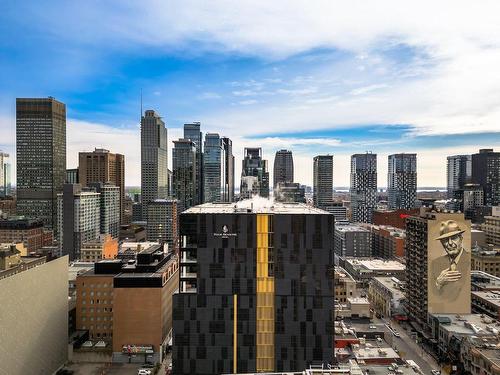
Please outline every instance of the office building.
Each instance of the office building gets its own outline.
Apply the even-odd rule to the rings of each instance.
[[[402,258],[406,255],[404,253],[405,247],[405,239],[406,235],[404,230],[389,226],[369,224],[365,224],[365,227],[371,231],[372,245],[372,252],[373,256],[385,259]]]
[[[54,374],[68,361],[68,258],[64,257],[48,262],[41,257],[36,266],[0,279],[0,330],[1,334],[0,347],[0,366],[2,374]]]
[[[10,165],[8,162],[9,154],[5,153],[0,150],[0,197],[6,197],[11,195],[11,176]]]
[[[46,98],[16,98],[16,147],[17,181],[16,187],[17,201],[17,214],[33,218],[41,218],[46,226],[56,230],[57,206],[57,194],[61,193],[66,177],[66,105],[51,97]]]
[[[472,312],[478,314],[483,314],[488,316],[492,318],[497,321],[500,320],[500,292],[496,291],[472,291],[471,294]]]
[[[152,110],[146,110],[144,115],[141,119],[141,184],[142,216],[145,220],[147,213],[147,204],[151,201],[158,199],[166,199],[168,196],[168,178],[167,174],[168,168],[167,130],[164,123],[159,114]]]
[[[472,175],[472,159],[471,155],[456,155],[452,156],[447,156],[447,195],[448,199],[454,198],[454,192],[464,188],[465,184],[470,182]]]
[[[462,211],[464,212],[466,219],[476,221],[476,209],[484,205],[484,191],[479,184],[465,184],[462,193]]]
[[[437,212],[431,208],[422,208],[420,215],[407,217],[405,253],[406,257],[406,277],[408,310],[409,318],[423,326],[427,326],[427,313],[448,313],[463,314],[470,313],[471,300],[470,291],[471,280],[470,273],[471,268],[470,249],[470,222],[465,220],[463,213],[445,213]],[[460,278],[450,281],[446,281],[447,273],[453,270],[459,274]]]
[[[180,215],[181,244],[180,255],[180,282],[179,293],[174,295],[173,308],[174,329],[173,374],[209,374],[301,371],[312,362],[327,364],[333,360],[333,262],[332,258],[333,216],[323,211],[300,204],[286,204],[256,199],[261,205],[253,205],[251,200],[241,201],[237,204],[206,204],[189,209]]]
[[[377,206],[377,155],[372,153],[368,153],[362,154],[351,155],[350,193],[351,201],[351,214],[353,222],[360,222],[371,223],[373,219],[373,212]]]
[[[409,154],[401,153],[388,156],[388,190],[388,209],[405,209],[409,210],[415,208],[417,181],[417,161],[416,154]]]
[[[173,158],[173,185],[174,197],[179,201],[180,211],[182,211],[197,204],[199,197],[197,191],[199,186],[197,181],[196,162],[197,151],[194,142],[188,139],[181,139],[174,141]]]
[[[196,150],[195,155],[196,174],[195,178],[196,184],[195,190],[196,194],[195,196],[194,205],[199,204],[204,202],[204,186],[203,188],[204,179],[203,172],[204,174],[203,165],[203,147],[202,149],[203,136],[201,130],[200,131],[201,126],[200,122],[194,122],[192,123],[184,124],[184,139],[191,140],[194,144]]]
[[[178,204],[177,200],[154,200],[148,206],[147,229],[147,241],[156,241],[161,244],[168,244],[168,251],[176,251],[178,247]]]
[[[485,220],[483,224],[481,224],[481,229],[485,234],[486,238],[486,242],[495,246],[500,246],[500,216],[485,216]]]
[[[358,287],[367,289],[371,280],[375,277],[395,277],[405,282],[406,269],[405,265],[399,260],[391,260],[376,258],[359,258],[352,257],[341,259],[341,265],[354,279],[357,283]]]
[[[242,169],[240,191],[240,200],[252,198],[254,196],[269,197],[269,176],[267,160],[262,159],[262,148],[244,148],[244,158],[242,162]]]
[[[224,202],[234,202],[235,176],[235,171],[234,156],[232,152],[232,140],[226,137],[222,137],[221,140],[224,158],[223,157],[224,170],[223,174],[224,178],[222,182],[223,187],[222,200]]]
[[[320,155],[314,157],[313,162],[313,203],[315,207],[324,209],[324,208],[332,205],[333,201],[333,155]]]
[[[340,267],[335,267],[334,276],[334,298],[337,303],[343,304],[347,303],[347,298],[358,297],[360,293],[358,291],[356,282],[354,279],[347,271]]]
[[[95,148],[94,152],[79,152],[79,164],[77,181],[67,183],[79,183],[83,186],[90,186],[91,183],[100,183],[113,185],[119,188],[120,196],[119,204],[120,220],[120,224],[124,214],[125,184],[125,155],[112,153],[108,150]]]
[[[334,216],[335,222],[347,222],[347,207],[342,203],[344,202],[332,202],[332,204],[324,207],[323,209],[328,212],[332,213]]]
[[[80,259],[84,262],[97,262],[103,259],[116,259],[118,255],[118,240],[114,238],[109,234],[101,234],[98,238],[88,241],[82,244],[80,251]]]
[[[294,183],[294,167],[293,160],[292,151],[286,150],[280,150],[276,152],[274,161],[273,178],[273,186],[275,190],[279,183]]]
[[[77,300],[76,307],[76,329],[89,331],[89,340],[100,340],[112,349],[112,361],[117,362],[130,362],[143,363],[147,360],[155,363],[162,362],[171,336],[172,322],[172,297],[179,284],[177,257],[173,254],[165,254],[162,246],[158,245],[139,251],[134,260],[126,261],[118,259],[112,260],[105,260],[95,263],[93,269],[76,277]]]
[[[358,225],[336,225],[334,233],[334,250],[337,255],[343,257],[372,257],[371,231]]]
[[[58,195],[58,239],[59,253],[63,255],[69,255],[70,260],[76,260],[80,258],[80,250],[83,243],[99,238],[100,230],[101,203],[100,194],[92,190],[83,190],[80,184],[64,184],[63,193]]]
[[[11,218],[0,220],[0,243],[23,243],[26,249],[28,254],[36,252],[43,247],[52,245],[53,241],[53,231],[44,227],[42,219],[29,219],[22,217],[11,217]]]
[[[137,224],[126,224],[120,226],[120,230],[119,239],[121,243],[121,241],[132,242],[141,242],[145,241],[147,236],[145,227],[141,225]]]
[[[472,182],[481,186],[484,192],[484,204],[487,206],[493,206],[500,205],[500,152],[494,152],[493,149],[481,149],[478,154],[472,154]]]
[[[216,133],[207,133],[205,137],[203,161],[204,191],[204,202],[218,202],[222,201],[223,191],[224,189],[223,184],[226,179],[224,175],[225,171],[224,161],[225,161],[223,146],[220,136]]]
[[[100,234],[109,234],[115,239],[119,237],[120,221],[120,196],[121,192],[119,187],[111,184],[106,184],[98,182],[94,183],[89,183],[88,187],[100,194]]]

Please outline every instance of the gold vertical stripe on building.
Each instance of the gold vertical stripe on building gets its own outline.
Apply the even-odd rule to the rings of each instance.
[[[233,373],[237,375],[237,294],[233,294],[233,307],[234,311],[233,326]]]
[[[274,347],[274,277],[269,275],[269,241],[270,233],[269,228],[271,219],[270,215],[257,214],[257,244],[256,263],[257,289],[256,340],[256,368],[257,372],[267,372],[274,371],[275,356]]]

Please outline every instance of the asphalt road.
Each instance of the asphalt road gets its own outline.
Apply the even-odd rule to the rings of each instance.
[[[409,332],[404,329],[401,325],[394,321],[390,321],[391,327],[397,331],[400,335],[400,337],[395,337],[390,330],[386,327],[388,335],[392,336],[392,347],[394,347],[400,352],[400,356],[405,359],[409,359],[415,361],[425,375],[432,375],[431,370],[440,368],[435,359],[425,352],[415,341],[415,339],[409,336]],[[389,320],[381,319],[381,323],[389,323]]]

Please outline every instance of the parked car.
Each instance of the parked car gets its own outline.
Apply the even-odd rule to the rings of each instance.
[[[433,375],[440,375],[441,373],[441,371],[439,370],[433,370],[431,371]]]
[[[152,373],[152,371],[148,369],[142,368],[140,369],[139,369],[137,374],[140,375],[151,375]]]

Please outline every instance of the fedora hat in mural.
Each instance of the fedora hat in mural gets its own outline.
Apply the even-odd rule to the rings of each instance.
[[[455,236],[464,233],[465,231],[461,229],[456,221],[452,220],[449,220],[441,222],[440,232],[440,236],[436,238],[436,240],[440,240]]]

